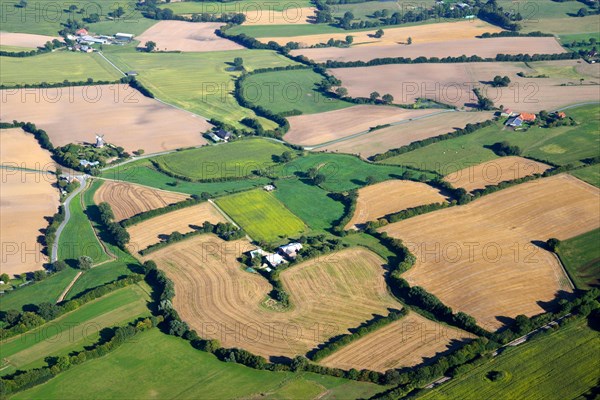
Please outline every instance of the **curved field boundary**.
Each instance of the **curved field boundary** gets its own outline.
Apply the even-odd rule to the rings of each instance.
[[[338,334],[348,333],[347,329],[372,318],[373,314],[388,315],[388,307],[397,309],[399,305],[388,292],[383,275],[383,260],[373,253],[363,248],[354,248],[345,250],[299,264],[282,272],[280,277],[291,298],[294,308],[285,312],[273,311],[268,305],[267,295],[272,288],[265,279],[257,275],[244,272],[237,260],[240,254],[256,248],[246,241],[225,242],[211,235],[202,235],[189,240],[171,245],[168,249],[155,252],[148,259],[154,260],[175,283],[175,297],[173,303],[179,314],[200,336],[219,340],[224,347],[238,347],[266,357],[300,355]]]

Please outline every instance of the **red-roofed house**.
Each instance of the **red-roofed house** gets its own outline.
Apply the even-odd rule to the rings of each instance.
[[[75,31],[76,35],[81,36],[88,35],[88,31],[86,29],[82,28],[79,29]]]
[[[533,122],[537,119],[536,118],[535,114],[527,113],[520,113],[519,117],[522,121],[527,122]]]

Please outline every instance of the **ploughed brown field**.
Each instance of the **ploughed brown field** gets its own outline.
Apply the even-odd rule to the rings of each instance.
[[[401,238],[417,259],[416,264],[402,276],[412,285],[421,286],[456,311],[463,311],[473,316],[484,328],[494,330],[501,327],[506,317],[513,318],[520,314],[531,316],[544,311],[540,303],[552,301],[560,291],[571,291],[570,286],[555,257],[539,244],[552,237],[564,240],[600,227],[600,190],[573,177],[562,174],[517,185],[486,196],[466,205],[440,210],[388,225],[381,230],[396,238]]]
[[[599,88],[598,81],[584,77],[586,84],[581,85],[580,78],[573,72],[577,65],[577,60],[565,61],[535,63],[539,70],[531,69],[524,63],[493,62],[485,63],[407,64],[385,65],[368,67],[331,69],[328,71],[342,81],[342,86],[348,89],[349,95],[355,97],[368,97],[371,92],[388,93],[392,94],[396,104],[410,104],[420,98],[426,98],[463,109],[471,109],[476,106],[477,101],[472,88],[480,88],[483,95],[499,105],[521,112],[538,112],[542,110],[553,110],[562,106],[597,100]],[[493,88],[488,83],[497,75],[508,76],[512,82],[508,87]],[[521,71],[527,76],[537,75],[545,70],[552,71],[549,78],[532,78],[516,76]]]
[[[38,237],[42,236],[42,231],[48,226],[48,222],[45,218],[50,217],[58,211],[59,201],[59,193],[56,187],[56,179],[55,175],[43,172],[22,171],[14,168],[42,169],[46,171],[55,169],[44,166],[54,166],[50,153],[40,148],[35,138],[19,129],[0,130],[0,156],[3,168],[0,168],[1,181],[0,200],[0,230],[2,238],[0,272],[11,275],[42,269],[43,264],[48,262],[48,258],[42,253],[43,247],[38,241]]]
[[[451,43],[445,42],[428,42],[420,43],[414,39],[411,45],[402,44],[379,46],[358,45],[346,48],[320,48],[293,50],[292,55],[303,55],[316,62],[321,63],[328,60],[339,61],[369,61],[377,58],[400,57],[415,59],[419,57],[436,58],[468,56],[476,55],[485,58],[495,58],[497,54],[507,54],[511,55],[524,54],[530,54],[533,48],[537,54],[556,54],[566,52],[554,37],[509,37],[507,38],[496,38],[480,39],[474,38],[455,40]]]
[[[408,121],[421,116],[439,113],[439,110],[431,109],[402,109],[397,107],[366,105],[358,105],[352,107],[321,113],[288,117],[290,128],[284,139],[291,143],[306,146],[317,145],[342,138],[365,131],[377,126],[403,121]]]
[[[354,215],[344,229],[359,228],[367,222],[372,221],[392,213],[422,205],[447,202],[447,199],[437,189],[424,183],[404,180],[390,180],[359,189],[359,194]]]
[[[94,202],[98,204],[105,202],[110,204],[117,222],[128,219],[137,214],[163,207],[180,202],[188,198],[188,195],[159,190],[139,185],[114,181],[105,181],[99,189],[94,193]]]
[[[71,143],[95,143],[95,134],[103,134],[106,142],[124,148],[128,153],[142,148],[147,154],[185,147],[204,145],[208,142],[201,135],[212,126],[205,120],[192,114],[176,109],[144,96],[128,85],[108,85],[36,89],[9,89],[0,91],[0,121],[33,121],[37,127],[45,130],[54,146],[61,146]]]
[[[335,152],[357,154],[364,158],[382,153],[388,150],[404,146],[416,141],[449,133],[456,128],[463,128],[466,124],[480,122],[492,118],[493,112],[445,112],[428,116],[397,125],[374,131],[370,133],[320,147],[317,149]]]
[[[219,340],[224,347],[236,347],[245,349],[265,357],[301,355],[333,336],[348,332],[348,328],[355,327],[372,318],[374,314],[387,315],[389,308],[400,309],[401,305],[389,295],[383,276],[383,260],[373,253],[363,248],[352,248],[314,259],[290,268],[281,273],[281,278],[294,308],[288,311],[276,311],[266,295],[273,289],[263,277],[245,271],[236,259],[244,252],[256,248],[245,240],[225,242],[212,235],[202,235],[167,247],[151,254],[147,259],[153,259],[175,283],[174,306],[183,320],[202,337]]]
[[[205,22],[197,22],[175,21],[171,20],[169,21],[160,21],[152,26],[136,38],[142,47],[148,41],[153,41],[157,44],[156,49],[162,51],[172,51],[176,50],[188,52],[202,52],[219,51],[243,49],[244,47],[236,43],[218,36],[214,33],[223,23]]]
[[[165,235],[169,235],[176,231],[182,234],[188,233],[194,230],[193,226],[200,226],[206,221],[215,224],[219,222],[225,222],[226,220],[212,204],[208,202],[203,203],[164,214],[141,222],[127,228],[131,238],[128,246],[132,254],[136,252],[144,249],[151,245],[159,242],[163,239]]]
[[[352,368],[359,370],[366,369],[384,372],[389,369],[414,366],[419,364],[439,353],[455,348],[469,339],[474,338],[474,335],[456,328],[429,320],[414,312],[410,312],[407,316],[373,332],[345,346],[319,362],[326,366],[348,370]]]
[[[441,23],[420,25],[415,26],[390,28],[382,27],[384,34],[381,38],[375,38],[374,33],[379,28],[373,28],[373,30],[365,31],[341,33],[327,33],[311,35],[305,35],[290,37],[262,37],[258,39],[265,44],[272,40],[282,45],[284,45],[291,41],[300,43],[303,48],[321,43],[325,43],[330,39],[345,41],[346,36],[350,35],[353,36],[353,45],[372,46],[392,45],[405,44],[408,37],[412,38],[414,43],[447,42],[453,41],[461,39],[473,38],[486,32],[498,32],[502,30],[495,26],[480,20],[472,21],[446,22]]]
[[[447,175],[444,180],[450,183],[455,187],[464,189],[470,192],[476,189],[482,189],[489,185],[496,185],[501,182],[508,181],[536,174],[540,174],[552,167],[543,163],[516,156],[508,156],[499,158],[466,168]]]
[[[8,32],[4,32],[0,31],[0,45],[5,46],[9,46],[29,48],[34,49],[40,46],[42,46],[47,42],[56,39],[63,41],[63,38],[44,35],[22,33]]]

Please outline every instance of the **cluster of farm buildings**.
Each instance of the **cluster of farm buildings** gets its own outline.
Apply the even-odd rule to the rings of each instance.
[[[80,51],[89,53],[94,51],[93,45],[123,45],[133,40],[134,36],[133,34],[125,33],[117,33],[113,36],[101,35],[92,36],[86,29],[82,28],[76,31],[74,35],[67,36],[67,38],[76,42],[73,46],[69,46],[68,49],[72,51]]]
[[[297,259],[298,253],[303,247],[301,243],[292,242],[278,248],[272,253],[267,252],[259,248],[250,252],[250,257],[253,259],[257,257],[261,258],[261,269],[264,269],[268,272],[282,264]]]
[[[508,117],[505,125],[516,129],[523,127],[526,124],[531,124],[535,123],[536,119],[536,115],[532,113],[521,112],[521,113],[511,111],[510,109],[505,109],[501,112],[501,116]],[[557,111],[552,114],[557,118],[562,120],[566,118],[566,113]]]

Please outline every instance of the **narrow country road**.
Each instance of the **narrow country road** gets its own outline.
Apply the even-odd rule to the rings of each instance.
[[[88,175],[80,175],[75,177],[80,181],[80,186],[68,196],[65,200],[63,204],[65,215],[65,217],[57,229],[55,236],[55,240],[52,246],[51,255],[50,259],[52,263],[56,262],[58,258],[58,252],[59,240],[62,233],[71,216],[69,205],[70,205],[71,200],[85,188]]]

